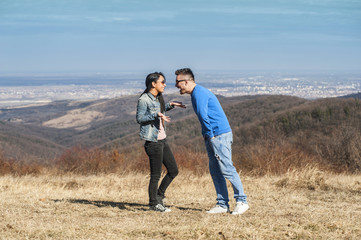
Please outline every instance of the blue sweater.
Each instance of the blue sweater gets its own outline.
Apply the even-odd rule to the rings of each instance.
[[[204,138],[212,138],[213,136],[217,136],[224,133],[231,132],[231,128],[229,124],[228,120],[219,102],[215,95],[207,89],[199,85],[196,85],[192,92],[191,97],[193,108],[198,117],[202,127],[202,134]]]

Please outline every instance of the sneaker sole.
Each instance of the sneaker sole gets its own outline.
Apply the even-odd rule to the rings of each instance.
[[[211,212],[207,211],[206,213],[211,214],[219,214],[226,213],[230,213],[230,211],[220,212]]]
[[[246,212],[249,208],[248,206],[248,208],[241,212],[232,212],[232,215],[240,215]]]

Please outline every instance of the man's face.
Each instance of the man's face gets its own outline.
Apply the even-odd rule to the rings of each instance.
[[[184,94],[187,93],[187,82],[190,78],[190,76],[186,75],[177,75],[176,79],[176,83],[175,86],[180,90],[180,94]]]

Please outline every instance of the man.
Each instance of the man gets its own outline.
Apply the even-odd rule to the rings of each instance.
[[[209,160],[209,167],[217,195],[217,205],[208,211],[208,213],[224,213],[229,212],[229,202],[226,178],[231,182],[234,192],[234,197],[237,203],[235,208],[231,214],[241,214],[248,210],[249,206],[246,200],[246,197],[241,180],[232,162],[232,152],[231,147],[233,140],[232,132],[227,118],[216,96],[209,90],[195,83],[195,79],[192,71],[188,68],[185,68],[176,70],[176,87],[180,90],[180,94],[190,94],[194,111],[197,115],[202,127],[202,134],[204,138]]]

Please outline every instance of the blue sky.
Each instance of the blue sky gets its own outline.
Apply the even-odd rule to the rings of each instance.
[[[104,72],[108,71],[129,72],[169,71],[186,66],[197,70],[238,71],[256,71],[260,70],[283,71],[329,71],[361,71],[361,0],[195,0],[191,1],[111,0],[0,0],[0,72]]]

